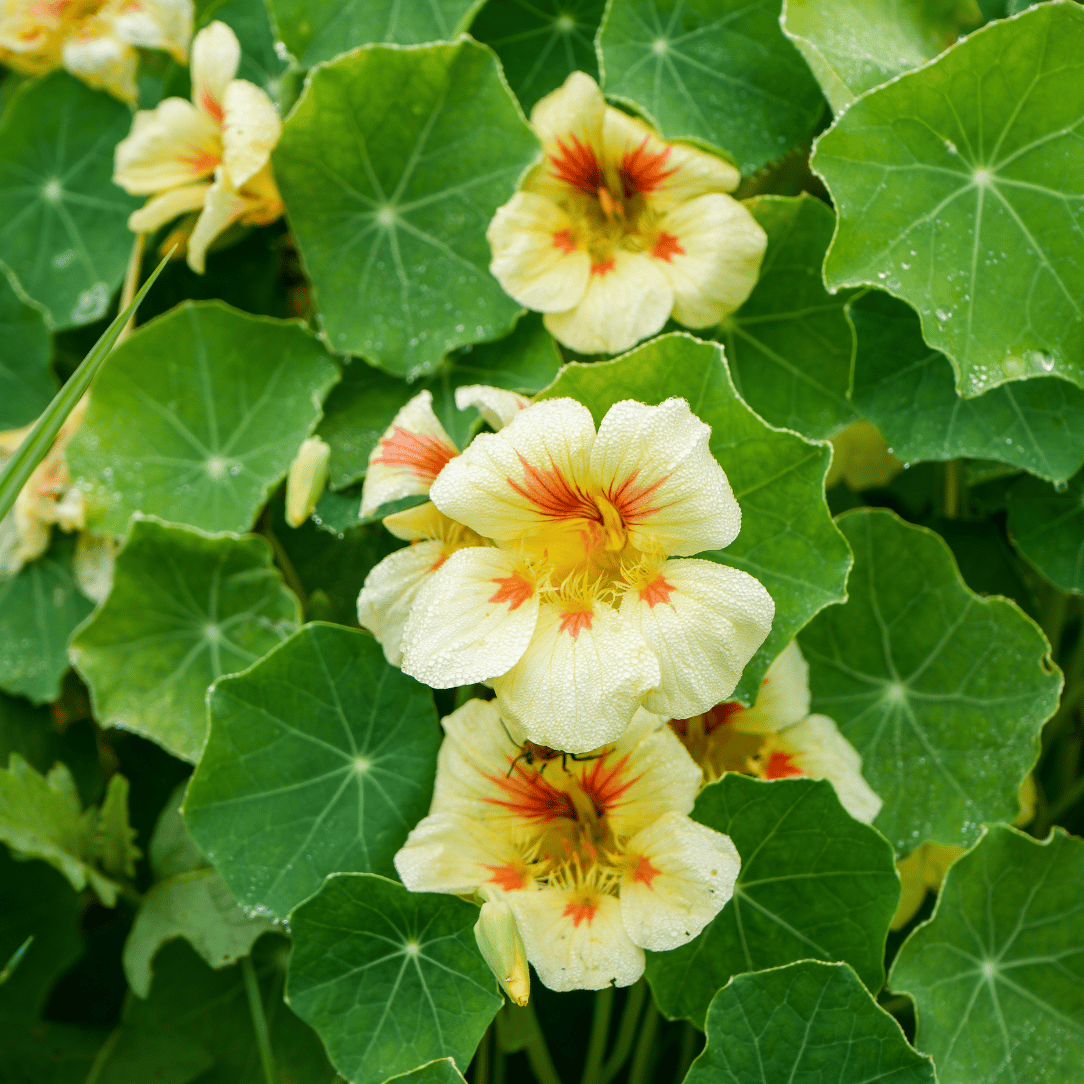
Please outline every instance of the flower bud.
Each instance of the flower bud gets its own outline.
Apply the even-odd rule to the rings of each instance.
[[[484,958],[496,977],[502,989],[514,1003],[522,1007],[528,1003],[530,991],[530,976],[525,950],[512,911],[507,902],[501,899],[490,899],[483,903],[478,921],[474,928],[477,944]]]
[[[312,437],[303,442],[295,459],[289,468],[286,493],[286,522],[293,527],[298,527],[311,515],[326,485],[329,475],[330,447],[318,437]]]

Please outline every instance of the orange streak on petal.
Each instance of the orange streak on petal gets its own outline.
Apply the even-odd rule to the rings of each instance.
[[[639,590],[639,595],[642,600],[647,602],[651,608],[660,603],[669,603],[670,595],[674,589],[660,573],[649,583]]]
[[[177,160],[190,168],[193,173],[199,175],[213,171],[219,162],[219,158],[213,154],[203,149],[199,149],[191,155],[179,155]]]
[[[805,775],[794,763],[790,755],[780,752],[773,752],[765,768],[764,778],[771,780]]]
[[[566,633],[575,641],[583,629],[591,630],[593,612],[581,610],[565,611],[560,620],[559,632]]]
[[[515,571],[511,576],[503,578],[499,577],[491,581],[500,585],[497,591],[488,601],[494,603],[510,602],[509,610],[514,611],[523,603],[531,598],[534,593],[534,585],[519,573]]]
[[[674,255],[683,255],[687,252],[681,245],[676,236],[665,231],[661,231],[651,254],[654,257],[671,262]]]
[[[605,179],[592,147],[581,142],[573,133],[570,137],[571,147],[558,137],[557,142],[560,154],[550,156],[556,178],[586,193],[595,194],[600,186],[604,185]]]
[[[568,254],[576,250],[577,246],[571,234],[571,230],[565,229],[553,232],[553,247],[561,249],[564,254]]]
[[[508,796],[504,798],[484,798],[485,803],[501,806],[512,813],[530,821],[548,822],[561,818],[576,820],[575,808],[568,794],[555,788],[546,781],[539,772],[532,772],[517,763],[511,775],[505,778],[488,775],[484,776]]]
[[[539,512],[548,517],[557,519],[574,518],[599,519],[599,513],[596,506],[554,467],[547,469],[536,467],[520,455],[520,461],[523,467],[524,477],[522,484],[509,477],[508,481],[513,490],[528,500]]]
[[[601,277],[613,271],[615,267],[615,260],[612,256],[610,259],[600,263],[592,265],[590,271],[591,275],[598,275]]]
[[[488,883],[493,883],[508,891],[523,889],[527,885],[528,877],[526,871],[513,864],[508,864],[501,866],[485,866],[493,874]]]
[[[661,871],[656,868],[646,856],[639,856],[637,860],[637,864],[633,874],[633,881],[639,883],[643,883],[650,889],[654,878],[660,875]]]
[[[451,459],[455,458],[458,453],[437,438],[417,435],[396,425],[391,436],[380,440],[381,455],[372,462],[390,466],[405,467],[413,472],[418,478],[432,482]]]
[[[578,928],[581,923],[586,922],[590,925],[598,909],[598,904],[587,899],[586,901],[570,901],[564,909],[562,917],[572,917],[574,926]]]
[[[704,716],[705,721],[704,730],[709,734],[722,725],[728,725],[733,721],[732,717],[746,710],[739,702],[725,702],[712,707]]]
[[[609,812],[617,805],[627,792],[642,776],[624,776],[629,765],[631,754],[627,754],[614,764],[608,765],[608,753],[592,762],[581,778],[580,783],[581,789],[592,801],[599,817]]]
[[[220,125],[224,122],[224,110],[221,104],[210,91],[205,89],[201,94],[200,100],[200,104],[203,110]]]
[[[627,199],[637,193],[647,193],[655,191],[664,181],[677,172],[677,167],[673,167],[668,170],[664,168],[671,150],[668,145],[663,151],[651,152],[646,149],[650,137],[646,136],[643,141],[635,150],[624,154],[619,172]]]
[[[639,467],[617,485],[611,487],[607,496],[626,523],[634,523],[642,521],[659,512],[664,506],[651,504],[651,498],[667,479],[669,475],[664,476],[653,483],[636,485],[639,472]]]

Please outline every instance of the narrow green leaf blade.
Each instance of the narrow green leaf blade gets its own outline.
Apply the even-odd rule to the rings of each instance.
[[[428,1061],[449,1056],[465,1070],[480,1039],[502,1003],[493,976],[477,948],[473,932],[478,908],[452,896],[409,893],[402,885],[371,874],[341,874],[330,877],[316,896],[297,907],[291,916],[294,943],[287,988],[289,1005],[319,1033],[335,1066],[354,1084],[377,1084]]]

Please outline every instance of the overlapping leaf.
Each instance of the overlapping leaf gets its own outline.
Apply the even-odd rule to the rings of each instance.
[[[27,294],[46,309],[57,328],[86,324],[102,317],[124,273],[133,238],[126,225],[128,215],[142,202],[112,184],[113,148],[128,132],[132,118],[127,106],[105,93],[94,91],[62,70],[26,83],[16,91],[0,119],[0,260],[12,270]]]
[[[217,683],[210,698],[211,733],[186,799],[185,819],[196,842],[221,873],[241,903],[283,916],[318,888],[326,875],[340,871],[393,872],[392,857],[428,807],[440,735],[430,691],[387,664],[377,643],[364,633],[336,626],[308,625],[246,674]]]
[[[827,182],[841,219],[824,267],[828,287],[870,283],[908,301],[921,313],[925,340],[950,357],[961,394],[972,397],[1012,379],[1053,374],[1084,386],[1084,140],[1084,8],[1070,0],[1040,4],[1014,19],[991,23],[921,70],[905,75],[857,100],[820,139],[812,163]]]
[[[127,542],[117,557],[113,592],[72,641],[71,658],[90,688],[96,717],[102,725],[120,727],[145,735],[185,761],[198,761],[207,728],[205,698],[208,686],[221,675],[246,668],[288,636],[301,618],[297,601],[271,566],[271,549],[261,537],[214,536],[148,519],[134,521]]]
[[[770,635],[746,669],[735,696],[750,704],[767,667],[798,631],[820,609],[844,598],[850,554],[827,512],[822,486],[829,459],[828,447],[813,445],[795,434],[777,431],[760,420],[735,393],[721,349],[681,333],[662,336],[609,363],[569,364],[542,397],[571,396],[589,407],[597,425],[613,403],[628,398],[655,405],[672,396],[685,397],[693,412],[712,427],[711,450],[726,473],[742,511],[742,531],[730,548],[704,555],[757,576],[775,599],[776,614]]]
[[[450,356],[440,370],[430,378],[409,386],[357,360],[345,369],[342,382],[330,393],[318,432],[332,448],[332,485],[340,489],[361,479],[367,470],[369,454],[402,405],[423,389],[432,392],[434,412],[454,441],[462,448],[468,441],[477,418],[475,410],[461,411],[455,406],[454,390],[463,385],[484,384],[528,394],[541,390],[556,377],[561,360],[555,343],[536,314],[528,314],[519,320],[512,334],[497,342],[468,347]]]
[[[950,867],[933,918],[913,933],[900,951],[889,978],[893,989],[911,994],[917,1007],[916,1046],[934,1056],[941,1084],[1001,1084],[1025,1078],[1054,1084],[1075,1079],[1084,1060],[1084,906],[1079,889],[1084,873],[1084,842],[1058,830],[1041,844],[1005,826],[992,826],[974,849]]]
[[[92,602],[81,592],[74,579],[72,568],[75,539],[57,532],[50,548],[42,557],[25,565],[15,577],[0,581],[0,689],[13,694],[25,696],[36,703],[52,701],[59,695],[60,681],[68,666],[67,644],[72,632],[93,608]]]
[[[725,319],[714,334],[724,343],[735,385],[746,402],[771,424],[792,429],[814,439],[833,435],[856,417],[848,398],[854,354],[854,331],[844,311],[850,293],[827,294],[821,278],[821,266],[834,229],[835,217],[823,202],[805,194],[795,198],[765,196],[750,201],[748,207],[768,235],[768,246],[757,283],[751,295],[736,313]]]
[[[952,44],[963,30],[973,28],[983,17],[974,0],[819,0],[785,0],[782,28],[801,51],[837,114],[858,95],[928,61]]]
[[[738,976],[714,998],[707,1019],[707,1047],[690,1068],[687,1084],[762,1084],[766,1081],[831,1081],[835,1084],[871,1084],[890,1081],[894,1084],[936,1084],[934,1065],[911,1049],[897,1023],[876,1004],[848,966],[807,960],[784,967]]]
[[[0,268],[0,432],[31,424],[48,404],[55,393],[55,384],[49,372],[50,339],[42,312],[25,303],[19,296],[7,275]]]
[[[947,546],[937,535],[880,510],[862,509],[845,514],[837,522],[856,554],[847,603],[819,615],[802,634],[801,643],[809,664],[814,709],[831,716],[863,757],[863,775],[885,803],[875,823],[903,854],[925,840],[964,845],[977,839],[982,821],[1013,820],[1018,814],[1017,792],[1037,754],[1039,729],[1056,709],[1062,678],[1045,662],[1049,647],[1039,628],[1007,600],[978,598],[962,583]]]
[[[1084,595],[1084,471],[1060,489],[1033,478],[1021,478],[1008,492],[1008,527],[1016,544],[1028,559],[1051,581],[1064,591]]]
[[[502,1003],[493,976],[476,947],[473,930],[478,908],[452,896],[411,893],[397,883],[369,874],[345,874],[329,878],[316,896],[297,907],[290,919],[295,942],[288,980],[288,999],[292,1008],[319,1033],[337,1069],[355,1084],[378,1084],[436,1058],[450,1057],[464,1070],[485,1030]]]
[[[824,111],[824,102],[815,79],[793,45],[785,38],[779,24],[781,0],[610,0],[597,42],[605,92],[642,110],[667,138],[699,140],[731,154],[743,172],[750,172],[788,152],[810,134]]]
[[[508,91],[491,50],[469,40],[407,49],[370,45],[313,72],[274,153],[275,171],[306,270],[312,282],[318,317],[334,350],[359,355],[393,373],[410,378],[434,371],[449,350],[506,334],[520,310],[488,272],[491,256],[485,233],[496,210],[512,196],[521,173],[538,157],[539,147]]]
[[[598,65],[593,41],[605,8],[605,0],[499,0],[485,4],[470,26],[472,36],[493,48],[500,59],[510,85],[526,112],[542,97],[562,84],[572,71],[581,70],[598,79]]]
[[[66,455],[73,475],[87,492],[89,515],[100,532],[123,533],[132,512],[143,512],[210,531],[246,531],[321,416],[321,402],[338,378],[338,369],[314,336],[297,323],[248,316],[216,302],[185,303],[136,332],[111,355],[95,383],[88,412]]]
[[[774,967],[801,959],[844,960],[854,967],[867,987],[876,992],[882,984],[884,943],[900,894],[891,848],[876,831],[854,820],[842,809],[830,783],[803,779],[765,783],[730,772],[700,794],[692,818],[732,837],[743,861],[733,898],[697,939],[671,952],[650,955],[647,974],[659,1006],[668,1017],[684,1017],[701,1027],[713,996],[733,975]]]
[[[1079,469],[1084,458],[1084,389],[1054,377],[1006,383],[973,399],[963,399],[956,393],[950,365],[944,355],[924,343],[917,314],[903,302],[876,291],[851,300],[847,310],[857,332],[853,396],[854,406],[879,428],[896,455],[906,463],[967,457],[1001,461],[1054,481],[1064,481]]]
[[[303,67],[311,67],[362,45],[375,42],[408,45],[452,39],[469,25],[472,17],[485,0],[329,0],[268,0],[281,39]]]

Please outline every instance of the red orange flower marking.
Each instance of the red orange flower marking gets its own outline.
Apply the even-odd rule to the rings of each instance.
[[[486,778],[495,784],[506,794],[507,798],[484,798],[485,803],[501,806],[516,815],[530,821],[548,822],[561,818],[576,820],[575,807],[569,795],[549,784],[541,774],[516,764],[511,775],[505,778],[486,774]]]
[[[374,463],[409,468],[418,478],[431,482],[436,478],[446,464],[457,455],[456,451],[434,437],[417,435],[397,426],[393,429],[393,436],[380,440],[381,455],[373,460]]]
[[[591,265],[590,274],[602,277],[614,270],[615,266],[615,260],[613,257],[603,262]]]
[[[503,866],[485,866],[494,875],[489,879],[489,883],[497,884],[501,888],[508,891],[523,889],[527,885],[528,877],[526,871],[513,864],[507,864]]]
[[[734,716],[746,710],[740,703],[734,701],[719,704],[710,709],[704,716],[705,723],[704,728],[706,733],[710,733],[719,727],[731,723]]]
[[[665,231],[661,231],[652,252],[652,256],[671,263],[673,255],[683,255],[687,252],[681,245],[676,236]]]
[[[677,166],[669,169],[664,168],[671,150],[668,145],[663,151],[655,152],[646,150],[650,138],[645,136],[643,141],[635,150],[624,154],[619,172],[623,184],[625,197],[629,198],[638,193],[647,193],[655,191],[664,181],[677,172]]]
[[[553,519],[580,518],[599,519],[600,515],[596,506],[555,467],[541,469],[531,464],[524,456],[518,455],[524,471],[524,478],[522,484],[509,477],[508,481],[513,490],[531,502],[540,513]]]
[[[495,603],[510,602],[509,610],[513,611],[526,601],[531,598],[534,592],[534,585],[519,573],[515,571],[511,576],[495,578],[492,582],[500,585],[497,591],[488,601]]]
[[[764,777],[771,780],[799,776],[805,774],[794,763],[790,755],[778,751],[772,753],[765,768]]]
[[[553,232],[553,246],[561,250],[564,254],[568,254],[576,250],[577,246],[571,234],[571,230],[565,229]]]
[[[190,168],[194,174],[201,174],[213,171],[219,161],[218,157],[203,149],[199,149],[190,155],[178,155],[178,160]]]
[[[561,617],[559,631],[570,635],[572,639],[576,640],[583,629],[590,630],[592,622],[592,612],[588,610],[575,610],[571,611],[565,611]]]
[[[637,864],[633,874],[633,881],[639,883],[644,883],[650,890],[653,880],[662,872],[654,867],[650,860],[645,856],[639,856],[637,860]]]
[[[591,767],[585,771],[580,781],[581,788],[587,796],[591,798],[598,816],[608,813],[618,804],[628,790],[638,782],[642,775],[630,776],[624,775],[630,761],[630,753],[611,765],[607,765],[608,756],[604,755],[591,763]]]
[[[669,603],[669,597],[674,589],[660,573],[649,583],[639,590],[639,595],[642,600],[647,602],[651,608],[660,603]]]
[[[650,499],[658,489],[667,480],[669,474],[651,483],[637,486],[636,481],[640,469],[636,469],[627,477],[608,492],[608,498],[626,522],[637,522],[657,514],[663,506],[653,506]]]
[[[605,184],[604,174],[590,145],[582,143],[573,133],[570,137],[571,147],[558,137],[557,142],[560,153],[549,157],[554,169],[554,175],[560,180],[588,194],[596,194],[598,189]]]
[[[203,110],[220,125],[224,122],[224,110],[221,104],[210,91],[205,89],[201,94],[200,99],[200,104]]]
[[[561,917],[569,917],[573,919],[574,926],[578,928],[580,924],[584,922],[591,924],[600,904],[589,899],[587,900],[571,900],[566,906]]]

